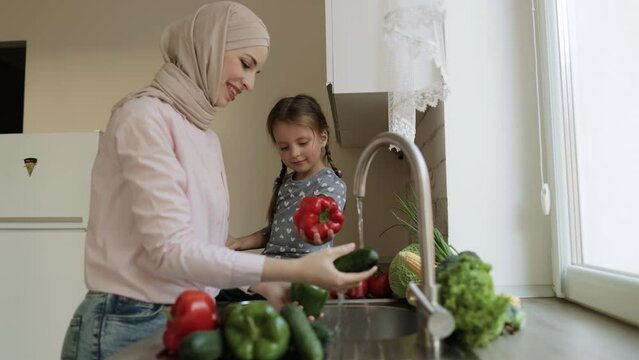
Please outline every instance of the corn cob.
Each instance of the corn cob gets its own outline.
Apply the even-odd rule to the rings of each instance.
[[[422,273],[422,264],[421,257],[417,254],[407,251],[399,251],[399,256],[404,263],[408,269],[416,275],[421,277]]]
[[[506,295],[509,299],[509,303],[516,309],[520,309],[522,308],[521,304],[521,300],[519,297],[512,295],[506,294]]]

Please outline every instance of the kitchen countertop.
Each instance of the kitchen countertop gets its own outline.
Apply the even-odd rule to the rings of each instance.
[[[574,303],[558,298],[530,298],[522,300],[524,310],[527,316],[527,323],[521,331],[512,335],[504,335],[489,344],[486,348],[475,350],[476,355],[481,359],[520,359],[524,360],[541,359],[547,360],[560,359],[608,360],[613,359],[639,359],[639,328],[622,322]]]
[[[639,329],[576,304],[557,298],[530,298],[521,300],[528,319],[525,326],[521,331],[511,335],[504,335],[492,342],[486,348],[474,350],[476,357],[484,360],[495,359],[563,359],[635,359],[639,353]],[[163,350],[161,331],[130,346],[109,359],[114,360],[153,359]]]

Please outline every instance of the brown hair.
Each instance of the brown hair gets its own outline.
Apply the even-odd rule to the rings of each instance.
[[[327,161],[337,176],[342,177],[341,171],[334,164],[329,146],[330,135],[329,126],[318,102],[311,96],[301,94],[296,96],[281,98],[275,105],[270,112],[267,119],[267,130],[273,142],[275,142],[273,130],[276,123],[288,123],[310,127],[314,133],[318,135],[325,131],[327,136],[327,141],[323,158]],[[268,216],[269,226],[272,222],[277,202],[277,195],[287,173],[287,167],[282,161],[280,174],[275,181],[273,192],[268,211]]]

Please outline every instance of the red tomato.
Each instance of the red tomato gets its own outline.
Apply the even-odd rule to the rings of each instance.
[[[217,307],[213,298],[206,292],[194,289],[184,291],[180,294],[171,308],[170,315],[167,321],[166,328],[163,337],[163,341],[167,350],[172,353],[178,351],[180,340],[195,331],[214,329],[218,327]]]
[[[350,299],[359,299],[364,298],[368,291],[368,282],[369,281],[365,280],[360,283],[360,285],[352,288],[350,288],[346,291],[345,296]]]
[[[330,290],[329,294],[332,299],[337,299],[338,297],[337,292],[334,288],[333,290]]]
[[[383,272],[378,272],[368,279],[368,288],[369,292],[373,297],[378,298],[387,298],[391,297],[392,291],[389,284],[388,274]]]
[[[179,348],[180,342],[182,337],[172,328],[176,327],[169,322],[167,325],[167,330],[164,331],[163,336],[163,342],[166,348],[170,352],[176,352]]]

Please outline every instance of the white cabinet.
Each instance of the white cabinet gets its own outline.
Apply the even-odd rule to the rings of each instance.
[[[13,228],[86,228],[88,219],[91,168],[97,152],[100,132],[71,132],[69,133],[48,133],[6,134],[0,135],[0,229]],[[28,158],[36,158],[37,162],[30,175],[27,171],[24,160]]]
[[[387,130],[387,51],[383,33],[384,16],[387,8],[387,1],[354,0],[342,1],[325,0],[326,30],[327,78],[327,85],[338,142],[344,147],[363,147],[376,134]]]
[[[2,324],[0,328],[0,345],[3,359],[59,359],[65,331],[75,309],[80,303],[86,292],[83,268],[85,230],[3,230],[0,239],[0,283],[2,287],[0,294],[0,309],[2,309]]]
[[[387,11],[387,1],[354,0],[342,1],[326,0],[326,14],[327,82],[333,83],[333,92],[337,94],[383,92],[387,91],[387,72],[379,70],[386,69],[387,53],[383,30],[384,16]]]
[[[0,347],[3,359],[59,359],[65,331],[75,309],[80,303],[86,292],[84,280],[84,247],[89,208],[91,168],[99,145],[100,132],[77,133],[0,134],[0,285],[0,307],[2,314],[0,329]],[[30,175],[25,167],[25,158],[37,158],[37,163]]]

